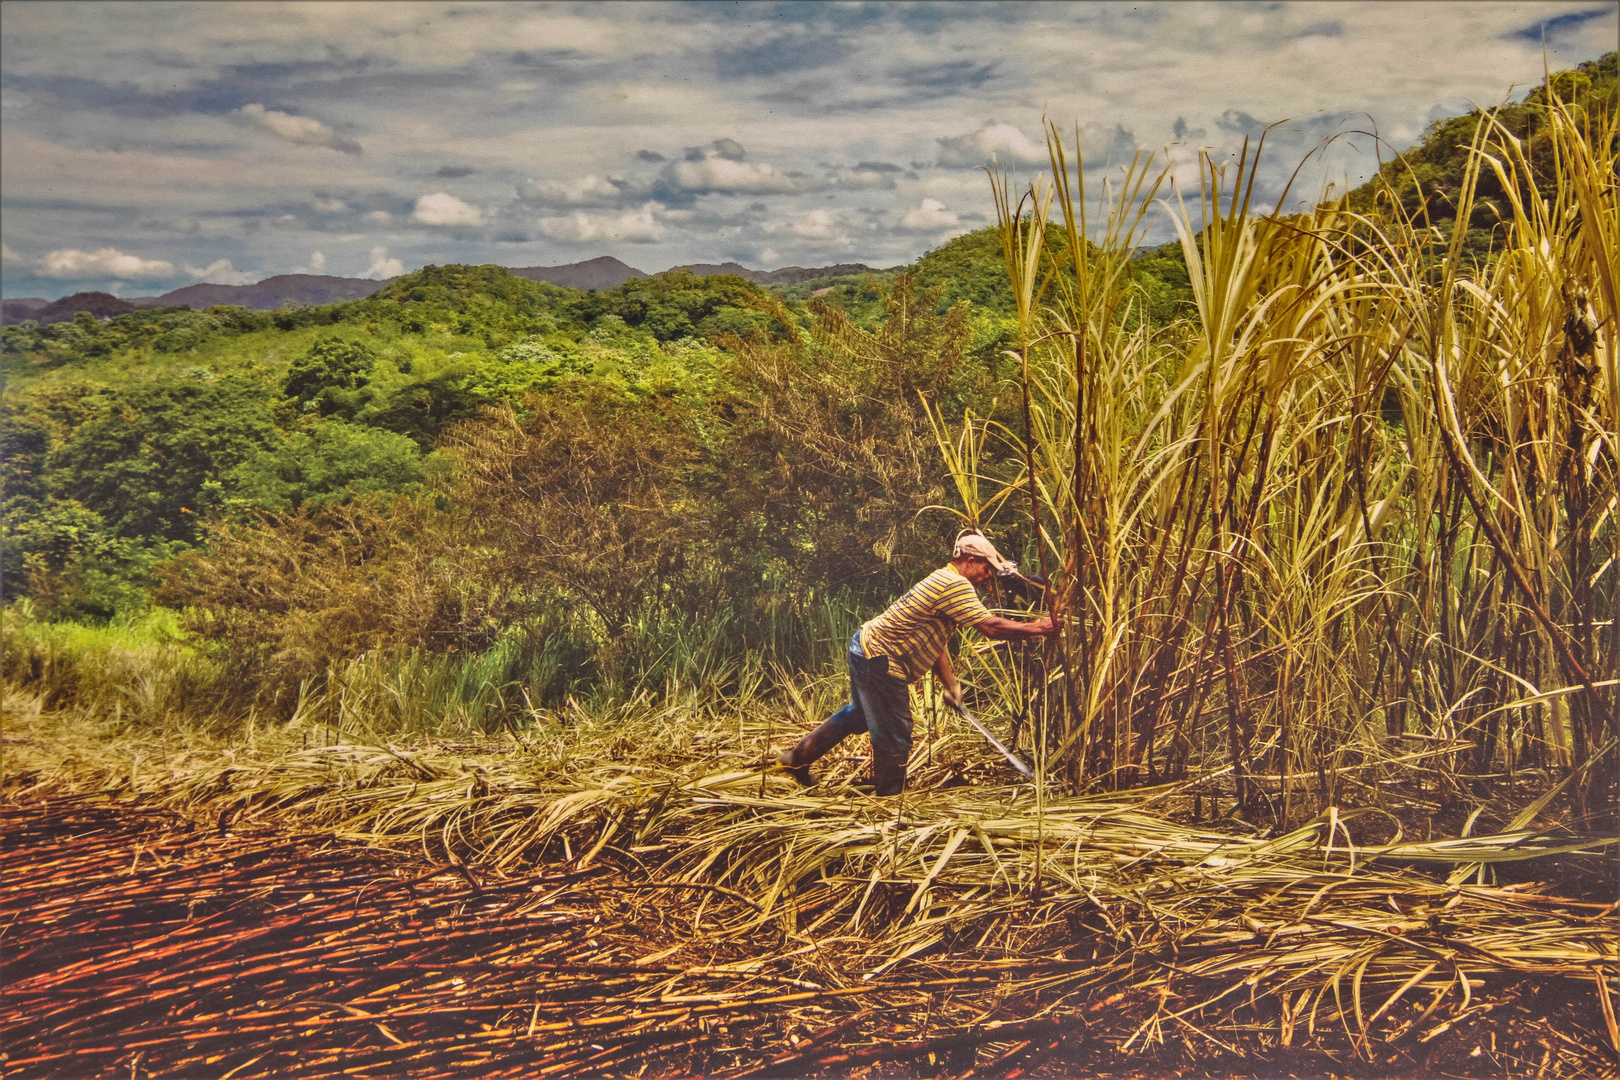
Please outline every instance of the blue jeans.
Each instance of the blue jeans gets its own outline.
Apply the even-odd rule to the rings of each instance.
[[[867,658],[861,649],[858,634],[851,640],[848,658],[851,688],[850,700],[822,726],[828,735],[837,734],[827,745],[832,745],[846,737],[864,732],[870,733],[875,758],[897,760],[903,765],[909,756],[912,744],[913,722],[910,709],[908,684],[902,679],[889,673],[887,657]]]
[[[861,649],[858,634],[850,642],[849,659],[851,698],[843,708],[803,737],[795,747],[780,759],[782,764],[800,771],[800,783],[809,784],[808,766],[849,735],[870,732],[873,748],[873,780],[877,796],[898,795],[904,788],[906,769],[912,743],[912,722],[907,681],[890,674],[886,657],[867,658]]]

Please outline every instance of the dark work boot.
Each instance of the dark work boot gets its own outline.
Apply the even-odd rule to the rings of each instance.
[[[878,796],[891,796],[900,794],[905,787],[907,761],[905,756],[894,755],[883,753],[874,753],[873,768],[874,794]]]
[[[814,780],[807,765],[801,766],[792,765],[793,751],[789,750],[778,755],[776,763],[790,773],[798,784],[803,787],[813,786]]]
[[[778,756],[777,763],[792,773],[797,783],[807,787],[814,784],[808,766],[820,758],[846,736],[847,732],[830,720],[818,726],[800,740],[794,747]]]

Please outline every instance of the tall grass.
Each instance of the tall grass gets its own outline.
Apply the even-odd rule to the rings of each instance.
[[[8,689],[32,696],[40,709],[76,708],[103,716],[116,725],[162,724],[181,718],[202,722],[228,711],[229,689],[226,668],[183,640],[176,612],[159,608],[99,625],[41,619],[26,599],[0,610],[0,668]]]
[[[1551,201],[1534,197],[1522,148],[1500,124],[1481,124],[1457,221],[1467,222],[1480,170],[1491,169],[1514,198],[1492,260],[1472,265],[1459,226],[1447,246],[1389,197],[1365,215],[1332,198],[1297,216],[1257,207],[1258,144],[1229,165],[1204,157],[1195,198],[1140,155],[1089,209],[1082,156],[1049,131],[1053,175],[1019,193],[997,177],[997,213],[1019,314],[1025,430],[1003,432],[1024,470],[991,476],[962,455],[946,454],[960,490],[994,489],[992,522],[1032,533],[1057,574],[1047,600],[1067,616],[1062,638],[1034,661],[1003,649],[985,653],[983,681],[1032,701],[1047,758],[1073,785],[1115,787],[1186,776],[1192,760],[1218,754],[1241,802],[1295,823],[1338,801],[1347,782],[1379,788],[1394,772],[1447,802],[1477,780],[1529,770],[1576,774],[1579,796],[1595,814],[1614,781],[1620,595],[1616,519],[1620,479],[1620,388],[1616,374],[1616,281],[1620,279],[1615,118],[1578,116],[1557,101],[1548,106],[1558,183]],[[1143,321],[1129,261],[1149,214],[1160,208],[1174,221],[1189,268],[1197,314],[1162,332]]]
[[[484,650],[453,652],[395,646],[336,661],[291,693],[271,700],[240,675],[240,665],[227,646],[197,642],[185,633],[180,612],[160,607],[102,625],[58,621],[41,616],[26,599],[1,610],[0,663],[9,712],[80,714],[111,732],[154,735],[184,730],[222,739],[240,735],[252,722],[324,729],[318,740],[383,739],[401,736],[477,737],[510,728],[529,730],[546,709],[569,705],[595,714],[634,702],[651,710],[678,703],[692,709],[737,711],[805,678],[801,671],[835,670],[860,619],[857,602],[847,591],[814,592],[798,610],[744,611],[723,602],[702,613],[652,607],[639,611],[617,639],[609,639],[591,613],[557,607],[507,627]],[[803,719],[834,704],[797,708]]]

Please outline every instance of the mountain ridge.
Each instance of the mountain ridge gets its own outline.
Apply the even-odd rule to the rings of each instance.
[[[616,287],[628,280],[646,278],[650,275],[611,256],[602,256],[589,260],[549,267],[506,268],[514,275],[565,287],[580,289],[603,289]]]
[[[250,285],[198,283],[155,296],[120,298],[101,292],[76,293],[51,302],[38,298],[6,299],[0,313],[0,321],[10,324],[29,319],[45,324],[71,320],[78,311],[88,311],[99,319],[139,309],[186,306],[197,310],[225,304],[269,311],[289,304],[315,306],[367,297],[397,279],[376,279],[304,274],[275,275]],[[600,290],[613,288],[630,280],[655,276],[608,255],[557,266],[502,267],[517,276],[573,289]],[[821,267],[788,266],[774,270],[755,270],[730,260],[721,264],[703,263],[675,266],[661,273],[684,271],[700,276],[731,274],[760,285],[789,286],[817,278],[888,272],[862,263],[837,264]]]

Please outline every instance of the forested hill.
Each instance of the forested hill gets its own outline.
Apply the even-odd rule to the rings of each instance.
[[[1489,110],[1473,109],[1462,115],[1435,121],[1416,146],[1382,154],[1386,159],[1379,175],[1351,193],[1351,206],[1365,210],[1381,193],[1392,192],[1408,213],[1425,219],[1449,238],[1455,225],[1458,197],[1470,159],[1469,151],[1487,114],[1520,141],[1526,158],[1535,174],[1532,180],[1539,195],[1548,196],[1555,184],[1543,105],[1551,92],[1589,116],[1612,115],[1620,105],[1620,52],[1610,52],[1599,58],[1552,75],[1548,83],[1531,90],[1520,101]],[[1481,256],[1491,249],[1493,231],[1510,212],[1507,193],[1491,167],[1482,168],[1468,227],[1467,247]]]

